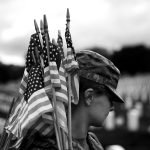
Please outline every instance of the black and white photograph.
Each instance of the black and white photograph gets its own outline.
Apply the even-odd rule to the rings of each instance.
[[[0,3],[0,150],[150,150],[150,47],[150,0],[144,0],[54,0],[1,0]]]

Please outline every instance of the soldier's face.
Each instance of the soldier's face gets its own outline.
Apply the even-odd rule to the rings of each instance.
[[[113,107],[113,106],[108,96],[104,94],[105,95],[100,95],[96,94],[95,96],[94,94],[94,98],[92,103],[89,109],[90,109],[91,118],[91,122],[89,123],[93,126],[97,126],[96,127],[102,126],[110,111],[112,111]]]

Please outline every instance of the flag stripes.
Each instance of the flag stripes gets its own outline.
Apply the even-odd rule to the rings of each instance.
[[[65,59],[63,49],[63,43],[62,38],[59,33],[58,36],[57,44],[51,42],[49,36],[47,32],[42,35],[43,43],[43,49],[41,48],[39,33],[31,35],[30,41],[26,58],[26,64],[22,80],[20,86],[19,92],[19,96],[20,96],[16,102],[15,108],[10,116],[7,126],[4,128],[8,131],[13,134],[14,138],[17,138],[17,141],[14,146],[18,149],[21,144],[23,139],[26,138],[28,139],[33,137],[37,133],[45,137],[48,137],[52,135],[56,124],[55,125],[56,120],[60,129],[61,127],[61,137],[66,136],[67,139],[68,129],[67,118],[66,114],[65,105],[68,104],[68,87],[66,79],[67,75],[71,75],[71,85],[72,89],[71,90],[74,96],[74,99],[78,99],[78,78],[77,74],[78,64],[75,58],[74,51],[72,43],[71,37],[68,26],[66,29],[65,35],[67,43],[67,59]],[[43,60],[43,68],[40,67],[38,63],[39,63],[36,54],[34,58],[34,55],[37,48],[41,59]],[[56,97],[55,106],[54,104],[54,100],[52,99]],[[54,105],[55,107],[57,112],[54,113]],[[31,142],[28,143],[31,144]]]
[[[50,74],[49,70],[49,66],[48,66],[44,68],[44,84],[45,88],[50,86],[51,85]]]
[[[66,79],[65,74],[65,70],[61,62],[61,65],[59,69],[59,73],[61,84],[61,88],[60,89],[56,89],[56,99],[66,103],[68,102],[68,98],[67,91],[68,90],[67,87]]]
[[[18,107],[15,107],[18,109],[15,109],[14,113],[18,113],[15,118],[16,119],[11,118],[10,120],[12,123],[7,126],[7,130],[11,132],[16,138],[18,138],[16,147],[19,143],[20,144],[21,140],[19,140],[20,138],[25,137],[28,132],[32,127],[33,126],[45,135],[52,130],[46,124],[48,123],[44,122],[40,125],[37,124],[37,120],[42,117],[45,113],[52,113],[53,109],[50,101],[45,91],[44,86],[42,74],[40,67],[41,66],[33,66],[30,71],[29,75],[28,76],[28,81],[26,90],[24,94],[24,96],[20,102]],[[41,119],[41,122],[46,119],[42,118],[44,119]]]
[[[67,57],[66,61],[67,61],[65,65],[65,67],[68,73],[69,72],[73,72],[79,68],[78,65],[77,61],[76,61],[72,52],[72,49],[71,48],[67,48]]]
[[[59,74],[57,68],[57,66],[55,62],[49,62],[49,66],[50,76],[51,83],[53,84],[53,87],[60,87],[60,81]]]
[[[20,101],[20,99],[19,96],[15,102],[15,104],[13,108],[12,113],[9,118],[8,121],[8,125],[13,123],[16,119],[19,114],[19,113],[21,110],[22,105],[24,100],[22,97]],[[6,125],[5,129],[7,127]]]
[[[26,69],[27,68],[25,68],[22,80],[21,79],[20,89],[19,87],[19,92],[22,96],[23,95],[26,89],[27,85],[28,77],[28,73]]]
[[[71,89],[69,89],[71,94],[72,100],[73,103],[76,104],[78,103],[79,99],[79,81],[78,77],[77,72],[79,68],[78,63],[75,59],[75,53],[72,42],[71,36],[68,25],[66,25],[65,38],[66,38],[67,48],[67,57],[66,62],[67,62],[65,66],[66,69],[68,73],[68,77],[69,75],[71,79],[70,83],[71,81]]]
[[[20,137],[22,136],[22,130],[23,132],[24,128],[30,128],[31,125],[35,123],[33,122],[40,116],[44,113],[49,112],[51,112],[53,109],[49,99],[46,94],[44,89],[41,89],[39,90],[34,93],[33,94],[28,101],[27,103],[25,100],[22,106],[22,109],[16,121],[15,125],[13,125],[11,129],[11,126],[8,130],[12,131],[13,135],[14,134],[16,133],[16,137]],[[18,126],[19,126],[20,130],[19,132],[21,133],[20,135],[17,131]]]
[[[61,101],[57,101],[57,105],[58,119],[59,124],[62,129],[67,133],[68,133],[67,122],[66,112],[64,111],[65,109],[64,105]]]

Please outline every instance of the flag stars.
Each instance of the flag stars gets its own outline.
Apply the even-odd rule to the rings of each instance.
[[[51,62],[56,62],[56,64],[61,63],[59,62],[60,58],[58,60],[59,54],[59,48],[54,44],[49,41],[49,57]],[[42,39],[43,37],[43,47],[44,45],[43,50],[43,55],[44,63],[44,67],[47,67],[49,64],[48,59],[47,48],[45,36],[43,35]]]
[[[30,39],[30,43],[28,49],[28,51],[26,57],[26,66],[27,72],[29,72],[34,63],[32,55],[32,50],[34,53],[35,49],[35,46],[39,45],[39,42],[36,41],[38,41],[38,37],[37,33],[35,34],[33,34]]]
[[[58,35],[57,41],[58,45],[58,51],[61,57],[62,60],[64,57],[63,44],[63,40],[61,36],[62,35]]]
[[[31,95],[38,90],[44,87],[43,79],[41,70],[40,66],[34,66],[31,70],[29,74],[28,80],[27,87],[26,91],[24,95],[25,96],[25,100],[28,100]]]

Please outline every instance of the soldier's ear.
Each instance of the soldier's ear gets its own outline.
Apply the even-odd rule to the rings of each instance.
[[[87,106],[90,106],[93,100],[94,94],[94,90],[92,88],[88,88],[90,89],[85,90],[84,95],[84,101]]]

